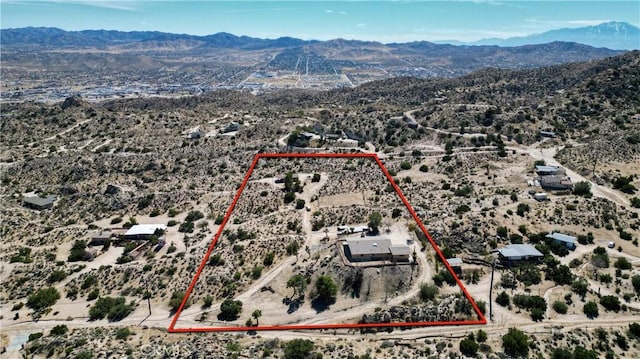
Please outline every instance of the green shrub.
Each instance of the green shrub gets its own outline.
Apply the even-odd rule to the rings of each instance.
[[[52,328],[50,332],[50,335],[55,336],[61,336],[66,334],[69,330],[67,326],[63,324],[64,325],[57,325]]]
[[[115,338],[119,340],[126,340],[128,336],[132,335],[134,333],[129,330],[131,329],[124,327],[126,328],[120,328],[116,331]]]
[[[555,301],[552,306],[554,310],[555,311],[560,314],[566,314],[568,310],[568,308],[567,304],[561,301]]]
[[[28,298],[26,305],[35,311],[41,311],[46,309],[55,304],[60,297],[59,293],[56,289],[52,287],[41,289],[31,294]]]

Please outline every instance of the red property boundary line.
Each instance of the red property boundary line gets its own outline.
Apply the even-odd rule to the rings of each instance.
[[[416,327],[462,325],[478,325],[487,323],[486,319],[475,302],[451,267],[441,251],[417,215],[415,211],[401,191],[376,153],[316,153],[312,154],[300,153],[257,153],[254,158],[225,216],[193,278],[178,309],[173,318],[168,328],[169,333],[217,332],[236,331],[265,331],[315,329],[345,329],[403,327]],[[479,319],[475,320],[428,322],[404,322],[357,324],[356,323],[297,325],[247,326],[221,327],[175,328],[176,323],[193,289],[228,221],[257,163],[261,158],[372,158],[378,165],[424,234],[446,268],[453,277],[466,298],[471,304]]]

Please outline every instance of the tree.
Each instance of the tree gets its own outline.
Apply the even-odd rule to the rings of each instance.
[[[618,297],[610,295],[605,295],[607,296],[602,296],[600,299],[600,303],[606,310],[618,312],[621,309],[621,305],[619,300]]]
[[[503,335],[502,339],[504,352],[508,355],[514,357],[527,357],[528,352],[529,348],[528,337],[525,333],[515,328],[509,328],[507,334]]]
[[[297,296],[298,295],[303,298],[305,289],[306,289],[307,283],[305,276],[301,274],[297,274],[288,279],[286,287],[289,288],[293,288],[294,292],[292,296],[293,297]]]
[[[574,185],[573,193],[578,196],[582,196],[588,198],[592,197],[591,189],[591,185],[589,182],[585,181],[580,181]]]
[[[289,203],[293,202],[295,199],[295,193],[293,192],[286,192],[284,198],[284,203],[288,204]]]
[[[316,283],[317,299],[321,302],[328,304],[334,303],[336,299],[337,291],[337,287],[333,280],[330,276],[325,275],[318,277]]]
[[[572,283],[572,291],[577,294],[584,300],[584,298],[588,290],[588,283],[585,278],[580,278]]]
[[[43,311],[55,304],[60,297],[59,293],[56,289],[52,287],[47,288],[38,290],[37,292],[31,294],[28,298],[26,305],[30,308],[37,312]]]
[[[566,314],[568,310],[568,308],[567,304],[561,301],[555,301],[552,306],[554,310],[555,311],[560,314]]]
[[[570,268],[565,265],[561,265],[557,267],[550,269],[547,274],[548,279],[552,280],[558,285],[568,285],[573,283],[573,275]]]
[[[256,321],[256,325],[259,325],[259,317],[263,316],[261,310],[257,309],[252,312],[252,316]]]
[[[302,209],[304,208],[306,203],[304,199],[297,199],[295,208],[298,209]]]
[[[484,343],[487,339],[488,337],[486,332],[481,329],[477,331],[476,338],[477,342],[482,343]]]
[[[640,275],[634,275],[631,279],[632,284],[636,293],[639,294],[640,294]]]
[[[464,355],[470,357],[475,357],[476,354],[478,350],[479,345],[476,341],[472,339],[467,337],[460,342],[460,352]]]
[[[69,330],[67,326],[63,324],[61,325],[57,325],[52,328],[50,332],[50,335],[55,336],[61,336],[66,334]]]
[[[631,263],[624,257],[621,257],[617,259],[614,265],[615,267],[621,270],[630,270],[632,267]]]
[[[238,319],[239,314],[242,310],[243,303],[240,301],[235,301],[231,299],[227,299],[220,305],[220,312],[218,315],[218,320],[231,321]]]
[[[318,173],[314,173],[312,178],[312,182],[319,182],[321,178],[321,175]]]
[[[275,255],[275,253],[273,252],[268,252],[265,256],[263,263],[265,266],[269,266],[274,263],[273,262]]]
[[[286,248],[286,251],[288,255],[294,255],[298,253],[299,247],[299,243],[296,241],[292,241],[294,242],[289,243]]]
[[[376,211],[376,212],[371,213],[369,216],[369,221],[368,225],[371,230],[372,234],[375,235],[379,234],[379,227],[382,221],[382,217],[381,213]]]
[[[90,254],[86,250],[86,241],[80,240],[76,240],[70,251],[68,258],[68,262],[82,261],[86,261],[91,258]]]
[[[496,303],[504,307],[506,307],[510,305],[510,299],[508,294],[504,291],[502,291],[496,298]]]
[[[591,319],[598,317],[599,314],[598,309],[597,303],[591,301],[587,303],[583,306],[583,311],[586,316]]]
[[[169,302],[169,306],[170,306],[172,311],[177,311],[185,295],[185,292],[181,291],[174,291],[171,297]],[[185,309],[189,307],[190,305],[190,300],[188,300],[184,307]]]
[[[134,304],[127,305],[124,297],[119,297],[115,298],[111,297],[100,297],[89,310],[89,316],[90,320],[96,320],[106,318],[110,321],[118,321],[123,319],[131,313],[134,308]]]
[[[313,342],[307,339],[295,339],[286,343],[284,349],[284,359],[304,359],[308,358],[314,348]]]
[[[552,351],[551,355],[551,359],[573,359],[573,357],[572,352],[567,349],[563,348],[556,348]]]

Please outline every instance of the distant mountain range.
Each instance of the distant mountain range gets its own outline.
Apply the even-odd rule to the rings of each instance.
[[[437,41],[437,43],[445,43],[457,45],[492,45],[506,47],[541,44],[558,41],[567,42],[574,42],[600,48],[606,48],[620,50],[631,50],[640,49],[640,28],[634,26],[625,22],[607,22],[598,25],[575,28],[566,28],[554,30],[522,37],[514,37],[505,39],[495,38],[484,39],[473,42],[462,42],[453,40],[449,41]]]
[[[134,94],[169,95],[176,93],[194,94],[217,89],[248,89],[252,91],[269,91],[280,88],[327,89],[358,86],[371,81],[397,77],[437,78],[461,76],[484,68],[522,69],[593,60],[619,55],[625,51],[586,45],[574,42],[551,41],[546,43],[517,46],[439,44],[425,41],[383,44],[378,42],[337,39],[325,41],[303,40],[290,37],[263,39],[224,33],[202,36],[156,32],[128,32],[101,30],[67,31],[55,28],[36,28],[0,29],[1,50],[0,65],[3,70],[3,82],[15,84],[5,97],[17,100],[26,99],[53,100],[75,94],[88,94],[98,99],[114,96],[129,96]],[[41,76],[37,88],[30,88],[34,83],[28,81],[35,72]],[[618,33],[632,36],[632,31],[618,25]]]
[[[179,41],[187,43],[206,45],[207,47],[234,48],[246,50],[255,50],[309,45],[321,42],[316,40],[305,40],[289,37],[283,37],[275,39],[263,39],[246,36],[238,36],[224,32],[203,36],[167,33],[152,31],[136,31],[128,32],[109,30],[97,30],[67,31],[56,28],[36,27],[8,29],[0,29],[0,35],[2,46],[24,46],[31,45],[49,47],[96,47],[115,46],[134,43]],[[573,42],[599,48],[605,48],[617,50],[629,50],[640,49],[640,28],[624,22],[608,22],[593,26],[559,29],[522,37],[514,37],[505,39],[495,38],[485,39],[473,42],[462,42],[454,40],[446,41],[436,41],[437,44],[470,45],[511,47],[558,42]],[[380,44],[375,42],[355,41],[346,41],[351,44],[362,43],[367,45]]]

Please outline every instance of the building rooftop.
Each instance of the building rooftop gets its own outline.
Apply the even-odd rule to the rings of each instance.
[[[550,184],[554,183],[559,184],[565,184],[569,185],[572,184],[571,180],[569,177],[563,176],[549,175],[551,176],[540,176],[540,183],[543,184]]]
[[[448,258],[447,261],[448,262],[450,266],[460,266],[464,263],[463,262],[460,258]]]
[[[101,231],[99,232],[94,232],[91,236],[92,239],[107,239],[111,237],[112,236],[112,232],[110,231]]]
[[[395,256],[408,256],[411,254],[410,247],[405,245],[404,246],[400,245],[402,246],[391,246],[389,249],[392,255]]]
[[[359,255],[382,254],[386,254],[390,253],[391,242],[390,239],[382,237],[375,237],[377,238],[365,239],[357,239],[347,240],[346,242],[352,255]]]
[[[547,238],[551,238],[555,240],[567,243],[575,243],[577,239],[577,238],[572,236],[560,233],[554,233],[556,232],[549,234],[546,235]]]
[[[46,197],[34,196],[24,197],[23,200],[26,203],[37,206],[41,207],[50,205],[54,203],[56,199],[56,195],[49,195]]]
[[[534,247],[530,245],[526,244],[512,244],[505,247],[497,250],[504,257],[542,257],[545,256]]]
[[[564,172],[564,171],[561,167],[555,166],[537,165],[536,168],[536,172]]]
[[[123,235],[128,236],[149,235],[153,235],[158,228],[166,232],[167,226],[163,224],[140,224],[138,225],[134,225]]]

